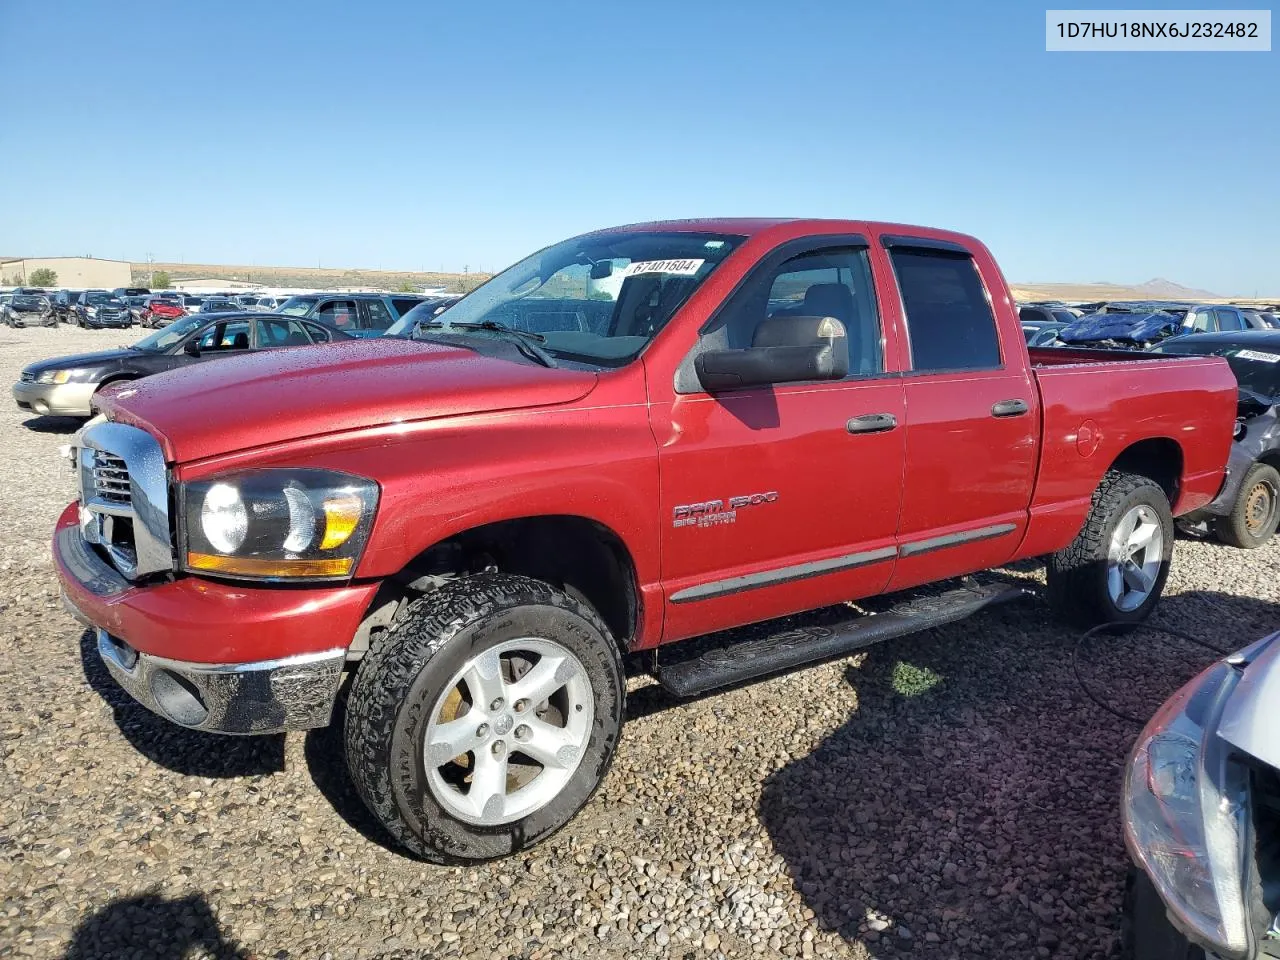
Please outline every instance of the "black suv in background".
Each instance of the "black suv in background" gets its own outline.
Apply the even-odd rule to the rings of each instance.
[[[381,335],[404,314],[428,298],[424,295],[409,294],[338,293],[328,294],[317,293],[295,296],[278,305],[275,312],[291,316],[312,318],[356,337],[375,337]]]
[[[99,328],[106,327],[127,328],[132,326],[134,322],[133,316],[124,300],[105,290],[86,290],[77,300],[73,312],[73,321],[83,328]]]

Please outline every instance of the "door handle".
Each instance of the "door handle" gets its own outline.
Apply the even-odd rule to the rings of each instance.
[[[857,416],[847,421],[846,428],[850,434],[885,432],[894,429],[897,425],[896,416],[890,413],[879,413]]]
[[[992,416],[998,418],[1018,416],[1028,413],[1029,404],[1024,399],[1010,399],[997,402],[992,406],[991,411]]]

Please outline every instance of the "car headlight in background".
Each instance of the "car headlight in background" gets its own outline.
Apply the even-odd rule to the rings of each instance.
[[[1247,807],[1247,775],[1243,767],[1230,758],[1231,747],[1217,736],[1217,726],[1227,700],[1241,678],[1238,669],[1222,661],[1196,677],[1169,700],[1143,730],[1131,754],[1125,784],[1124,809],[1125,838],[1133,856],[1150,877],[1184,934],[1224,957],[1244,957],[1249,945],[1248,919],[1243,877]]]
[[[70,382],[85,382],[92,379],[90,371],[82,370],[55,370],[42,371],[36,378],[36,382],[42,384],[64,384]]]
[[[185,569],[192,572],[251,579],[345,579],[353,573],[371,529],[379,492],[375,482],[342,473],[313,469],[263,469],[185,484],[181,490]]]

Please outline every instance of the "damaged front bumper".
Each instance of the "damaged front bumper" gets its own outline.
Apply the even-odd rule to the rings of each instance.
[[[115,681],[143,706],[175,723],[193,729],[229,734],[259,734],[324,727],[329,723],[343,673],[345,650],[300,655],[273,661],[227,665],[213,665],[171,660],[142,653],[100,628],[95,628],[98,653]]]

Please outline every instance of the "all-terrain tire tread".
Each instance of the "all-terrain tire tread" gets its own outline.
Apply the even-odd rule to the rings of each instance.
[[[345,729],[346,761],[357,793],[397,842],[424,860],[441,864],[469,863],[474,861],[450,857],[424,843],[401,817],[392,792],[390,745],[397,712],[404,695],[422,667],[462,629],[496,611],[522,605],[557,606],[588,620],[610,643],[621,674],[621,658],[607,628],[593,608],[542,581],[512,574],[484,573],[455,580],[410,603],[402,616],[373,642],[361,662],[352,685],[347,707]]]
[[[1164,491],[1155,481],[1145,476],[1113,470],[1106,473],[1092,495],[1090,511],[1082,528],[1070,545],[1050,556],[1047,567],[1047,596],[1050,604],[1060,616],[1072,623],[1091,626],[1106,618],[1106,612],[1101,606],[1089,580],[1093,566],[1107,559],[1109,537],[1107,529],[1113,521],[1118,504],[1140,489],[1151,488],[1164,498]]]

